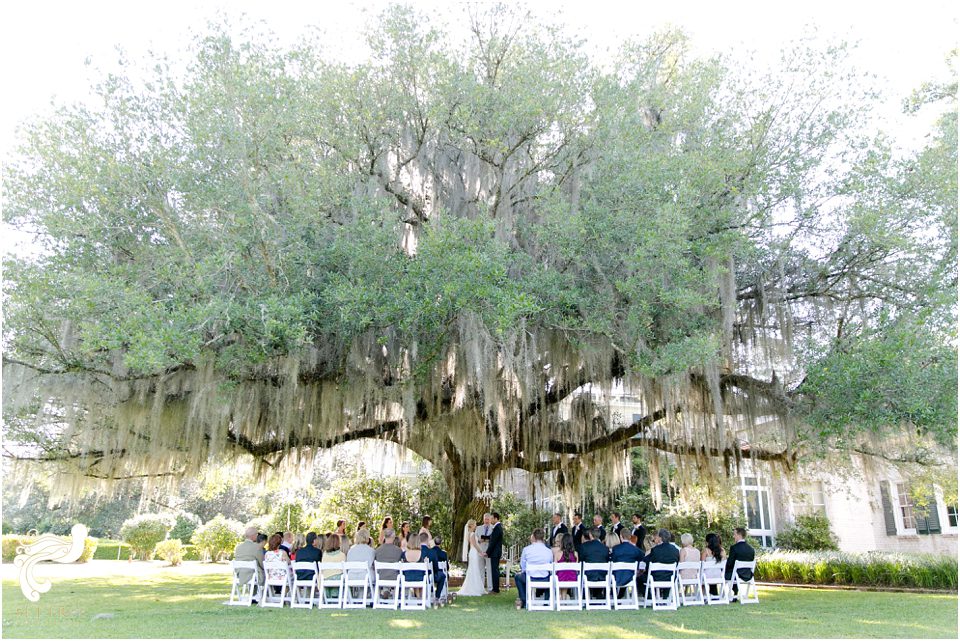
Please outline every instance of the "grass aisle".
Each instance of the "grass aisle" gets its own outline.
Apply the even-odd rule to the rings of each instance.
[[[25,600],[15,581],[3,581],[3,637],[301,637],[305,638],[408,637],[554,637],[585,638],[608,637],[929,637],[958,638],[958,600],[952,595],[902,594],[775,588],[762,589],[760,605],[683,608],[677,612],[628,611],[624,612],[519,612],[514,609],[515,590],[496,597],[462,598],[450,607],[425,612],[300,610],[229,607],[221,605],[228,593],[227,575],[184,576],[172,570],[144,578],[117,577],[60,580],[36,605]]]

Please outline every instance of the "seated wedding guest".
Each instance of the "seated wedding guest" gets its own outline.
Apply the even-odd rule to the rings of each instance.
[[[420,544],[421,535],[411,533],[408,538],[407,547],[401,558],[401,562],[414,564],[423,562],[423,548]],[[424,570],[403,570],[403,577],[405,581],[416,582],[422,581],[424,577]],[[415,590],[414,594],[419,597],[419,590]]]
[[[293,539],[292,550],[289,555],[292,562],[297,560],[297,552],[301,549],[306,546],[305,537],[303,534],[296,534]]]
[[[249,527],[245,529],[244,540],[235,547],[234,554],[234,560],[239,561],[256,561],[257,582],[262,584],[264,579],[263,564],[265,552],[262,546],[258,541],[260,536],[255,527]],[[245,583],[250,580],[253,570],[239,570],[237,574],[238,580]]]
[[[608,563],[610,551],[602,542],[596,539],[600,536],[600,531],[596,529],[585,531],[579,555],[578,556],[579,560],[584,563]],[[591,581],[603,581],[605,574],[603,571],[593,570],[586,572],[587,579]]]
[[[701,561],[713,560],[713,562],[721,562],[723,558],[723,552],[721,538],[715,533],[708,533],[705,538],[705,546],[701,553]]]
[[[733,569],[736,561],[753,561],[755,558],[755,551],[746,541],[746,530],[740,527],[734,528],[734,543],[731,547],[728,554],[725,569],[725,581],[731,581],[733,573]],[[737,574],[741,580],[748,581],[752,578],[752,571],[748,569],[740,569]],[[735,584],[732,589],[735,596],[738,592],[738,588]]]
[[[432,570],[435,586],[435,593],[438,599],[442,588],[444,575],[442,575],[439,566],[440,557],[439,556],[439,550],[434,543],[433,538],[426,532],[419,534],[419,538],[421,549],[421,560],[430,562],[432,566]]]
[[[517,609],[522,609],[526,607],[526,585],[529,580],[546,579],[550,573],[540,571],[528,574],[527,567],[531,565],[550,565],[553,561],[553,555],[550,549],[546,545],[544,539],[544,530],[536,527],[530,537],[530,543],[522,550],[520,562],[520,573],[514,576],[519,595],[516,604]]]
[[[603,542],[606,547],[611,550],[616,546],[621,544],[621,540],[620,536],[611,529],[611,530],[606,536]]]
[[[643,552],[631,542],[632,534],[628,528],[622,528],[620,537],[620,542],[611,548],[610,557],[610,562],[624,562],[635,563],[643,560]],[[618,570],[613,572],[614,577],[617,586],[622,587],[635,580],[637,573],[624,570]]]
[[[257,533],[256,543],[263,549],[265,548],[267,542],[269,537],[265,533],[261,533]]]
[[[366,562],[369,567],[369,571],[373,573],[373,564],[375,557],[375,551],[370,545],[371,539],[368,531],[364,528],[357,530],[354,539],[354,544],[349,550],[346,557],[346,561],[361,561]],[[362,578],[362,573],[353,570],[350,576],[351,579],[356,578]]]
[[[357,530],[364,529],[365,529],[366,523],[367,522],[360,520],[357,525]]]
[[[393,518],[389,515],[383,520],[378,538],[378,545],[383,545],[385,538],[385,532],[388,528],[393,529]]]
[[[397,538],[401,550],[405,551],[407,548],[408,540],[411,533],[411,527],[409,521],[403,521],[397,534]]]
[[[671,544],[671,535],[669,531],[661,527],[654,537],[654,545],[644,559],[648,569],[651,563],[670,564],[679,563],[680,555],[678,548]],[[656,571],[652,573],[654,581],[668,581],[673,573],[666,571]],[[646,579],[646,572],[644,572],[643,582],[645,583]]]
[[[293,533],[288,531],[282,533],[282,540],[280,546],[280,548],[284,550],[289,557],[293,550]],[[280,534],[279,532],[276,534]]]
[[[574,563],[578,561],[573,542],[573,536],[569,533],[565,532],[556,537],[557,544],[554,550],[554,561],[558,563]],[[573,570],[563,570],[557,572],[557,580],[563,582],[577,581],[577,572]],[[569,597],[570,589],[563,589],[564,597]]]
[[[434,545],[437,550],[438,560],[441,562],[445,562],[449,563],[448,555],[442,548],[442,538],[439,534],[434,537]]]
[[[322,555],[321,550],[317,544],[319,539],[316,533],[311,531],[306,534],[305,541],[305,546],[297,551],[297,562],[301,562],[316,563],[321,561]],[[307,570],[297,570],[297,580],[309,580],[315,572]]]
[[[701,552],[693,547],[693,536],[689,533],[683,533],[680,538],[682,546],[680,553],[680,562],[701,562]],[[692,579],[698,577],[698,571],[693,569],[685,569],[680,572],[682,578],[687,579]]]
[[[708,533],[705,538],[705,545],[701,553],[701,561],[707,564],[722,563],[724,555],[720,536],[715,533]],[[709,584],[709,591],[711,595],[718,595],[720,586],[716,584]]]
[[[268,541],[268,548],[264,555],[264,563],[280,561],[289,564],[290,560],[286,552],[281,546],[281,537],[277,534],[273,534]],[[280,568],[267,568],[266,573],[267,580],[278,581],[282,580],[285,574]],[[280,587],[275,585],[274,589],[275,593],[280,591]]]
[[[333,533],[326,538],[322,555],[322,563],[340,563],[346,560],[346,556],[341,549],[340,535]],[[342,571],[332,568],[322,570],[323,579],[337,579],[342,575]],[[339,590],[335,587],[326,587],[325,590],[327,598],[336,598]]]
[[[403,552],[396,543],[396,532],[391,528],[383,529],[384,542],[375,551],[374,560],[383,563],[396,563],[401,561]],[[385,570],[380,573],[380,577],[385,580],[394,580],[398,574],[396,570]],[[386,597],[387,595],[381,595]]]

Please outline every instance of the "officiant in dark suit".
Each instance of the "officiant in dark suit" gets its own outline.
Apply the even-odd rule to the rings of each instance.
[[[552,525],[549,538],[549,547],[553,548],[558,536],[564,534],[568,533],[568,529],[562,520],[562,516],[559,512],[555,512],[552,517]]]
[[[496,511],[491,514],[493,521],[493,525],[490,534],[486,555],[490,560],[492,579],[492,588],[491,592],[496,594],[500,592],[499,566],[502,555],[503,535],[503,527],[500,521],[500,516]]]

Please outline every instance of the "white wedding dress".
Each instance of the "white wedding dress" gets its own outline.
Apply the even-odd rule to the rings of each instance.
[[[469,552],[467,561],[468,565],[463,585],[457,593],[460,596],[483,596],[487,594],[484,583],[484,568],[486,559],[481,557],[476,545],[475,533],[470,533],[467,540]]]

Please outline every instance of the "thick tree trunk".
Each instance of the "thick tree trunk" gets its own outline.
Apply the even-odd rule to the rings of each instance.
[[[487,507],[482,501],[477,501],[474,497],[477,487],[477,480],[471,475],[462,473],[455,476],[447,475],[447,482],[452,496],[452,538],[448,551],[451,560],[461,561],[461,555],[463,540],[463,532],[464,526],[469,519],[473,518],[479,523]]]

